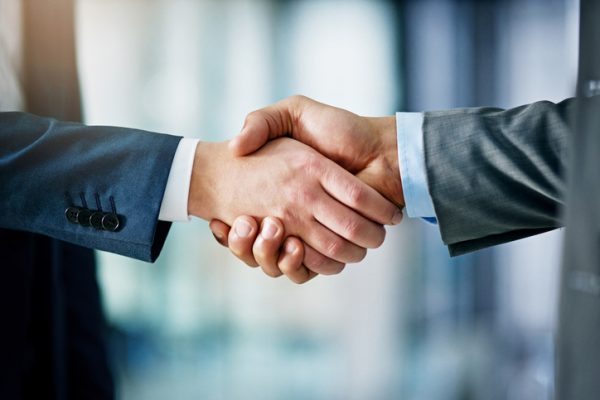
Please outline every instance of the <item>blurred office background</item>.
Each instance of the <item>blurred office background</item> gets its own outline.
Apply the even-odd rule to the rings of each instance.
[[[99,273],[110,330],[110,345],[120,399],[140,399],[383,400],[552,399],[555,326],[561,231],[555,232],[450,260],[435,227],[414,219],[388,230],[387,242],[358,265],[351,265],[338,277],[320,277],[301,287],[282,279],[275,280],[244,266],[215,242],[203,220],[174,225],[160,259],[153,265],[99,252]],[[418,111],[480,105],[510,107],[541,99],[557,101],[572,95],[576,76],[578,16],[578,0],[461,1],[457,0],[383,1],[319,1],[79,0],[77,13],[79,62],[86,123],[119,125],[221,141],[237,134],[246,113],[297,92],[366,115],[389,115],[396,111]]]

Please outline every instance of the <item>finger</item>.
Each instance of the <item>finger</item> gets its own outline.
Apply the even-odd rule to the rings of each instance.
[[[277,262],[283,240],[284,227],[280,220],[276,218],[266,217],[262,222],[260,232],[255,241],[252,250],[255,260],[262,268],[265,274],[272,277],[277,277],[282,275],[282,271],[278,267]]]
[[[366,249],[354,244],[334,233],[317,221],[314,220],[309,223],[309,227],[307,232],[300,235],[305,242],[317,251],[325,256],[342,263],[353,263],[361,261],[366,256]]]
[[[385,238],[385,230],[383,226],[369,220],[346,206],[331,198],[328,198],[319,202],[314,210],[314,217],[323,225],[347,240],[361,247],[368,248],[375,248],[380,246],[383,242]]]
[[[221,221],[216,219],[212,219],[209,224],[209,227],[218,243],[223,246],[228,247],[228,237],[230,229],[228,225]]]
[[[315,277],[317,273],[313,272],[303,265],[304,253],[304,244],[297,238],[291,236],[285,239],[279,259],[277,264],[282,273],[286,275],[289,279],[295,283],[300,284],[304,283]]]
[[[249,266],[254,267],[258,266],[258,264],[254,258],[252,251],[252,247],[258,231],[258,224],[254,218],[247,216],[241,216],[236,218],[229,233],[228,240],[229,248],[234,255]]]
[[[332,275],[340,273],[345,267],[345,264],[331,259],[323,255],[305,243],[304,246],[304,260],[303,264],[311,271],[318,274],[325,275]]]
[[[239,135],[230,141],[229,148],[235,156],[243,156],[251,153],[259,149],[269,140],[285,135],[293,130],[293,105],[298,103],[292,101],[288,98],[270,106],[254,111],[247,115],[242,129]]]
[[[398,207],[386,199],[374,189],[369,186],[345,170],[329,161],[333,168],[326,168],[324,173],[321,176],[321,183],[323,187],[330,195],[349,207],[371,220],[383,224],[395,224],[399,223],[402,217],[402,212]]]

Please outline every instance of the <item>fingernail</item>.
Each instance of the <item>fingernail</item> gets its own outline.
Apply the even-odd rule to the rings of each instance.
[[[244,220],[240,220],[235,223],[235,231],[238,236],[243,238],[249,236],[251,231],[252,231],[252,228],[250,224]]]
[[[295,243],[291,242],[287,242],[285,246],[285,251],[289,254],[294,254],[297,250],[298,249]]]
[[[278,228],[273,222],[268,219],[265,219],[261,231],[261,236],[265,239],[272,239],[276,236],[278,232]]]
[[[216,241],[222,244],[224,243],[223,239],[224,239],[222,234],[220,233],[214,233],[213,231],[213,235]]]
[[[403,214],[401,209],[397,208],[395,212],[391,222],[392,225],[396,225],[400,223],[401,222],[403,218]]]

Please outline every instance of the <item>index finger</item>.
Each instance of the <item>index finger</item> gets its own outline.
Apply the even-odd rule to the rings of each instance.
[[[326,168],[320,180],[322,186],[327,193],[342,203],[353,209],[365,217],[375,222],[393,225],[399,223],[402,217],[402,212],[397,206],[385,198],[381,194],[358,178],[331,161],[328,162],[332,164],[330,168]]]

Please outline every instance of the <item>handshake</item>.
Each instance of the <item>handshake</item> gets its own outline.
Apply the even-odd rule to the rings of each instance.
[[[384,224],[393,225],[401,222],[404,200],[398,162],[395,117],[372,118],[362,117],[345,110],[322,104],[302,96],[295,96],[249,114],[239,135],[230,142],[214,143],[200,142],[196,149],[188,202],[188,213],[209,221],[215,238],[249,266],[260,266],[267,275],[274,277],[285,275],[295,283],[304,283],[319,274],[329,275],[341,272],[346,263],[358,262],[365,257],[367,248],[376,248],[383,243],[385,236]]]

